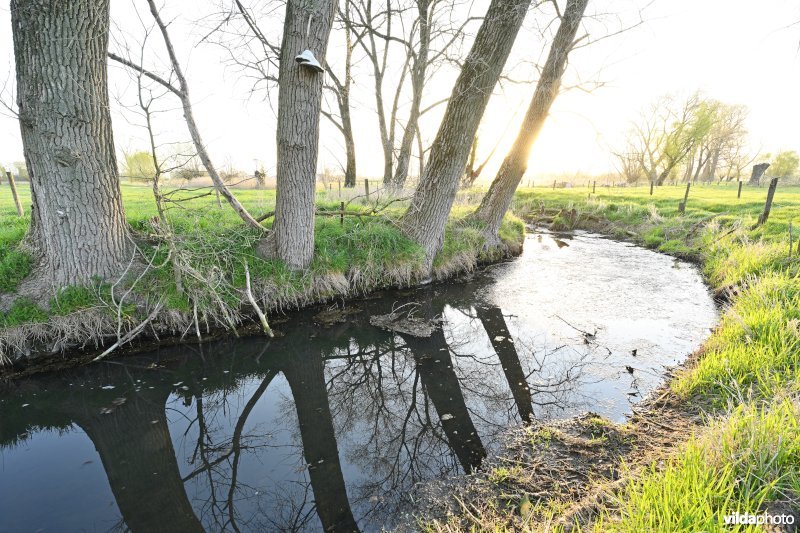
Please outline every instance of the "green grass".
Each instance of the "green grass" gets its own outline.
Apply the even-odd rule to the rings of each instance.
[[[28,217],[20,218],[17,214],[10,192],[6,185],[1,185],[2,192],[0,196],[0,293],[13,291],[20,281],[30,273],[31,263],[30,256],[17,248],[22,240],[28,226]],[[24,205],[30,204],[29,189],[21,186],[21,194]]]
[[[705,429],[664,465],[657,464],[628,483],[615,504],[603,509],[595,531],[730,531],[736,529],[722,523],[722,515],[734,512],[760,513],[768,502],[800,494],[800,408],[796,399],[800,386],[800,262],[796,255],[789,258],[789,222],[800,223],[800,187],[778,186],[769,221],[761,227],[753,228],[763,208],[767,188],[744,187],[741,200],[736,198],[736,185],[692,186],[685,215],[676,212],[685,187],[664,186],[649,195],[649,187],[599,189],[590,198],[587,189],[528,189],[519,191],[514,201],[517,212],[534,216],[574,209],[578,215],[574,222],[562,212],[553,221],[556,226],[580,227],[632,239],[649,248],[700,261],[705,277],[714,290],[732,289],[734,297],[698,361],[681,372],[670,382],[674,391],[687,402],[701,402],[721,414],[721,421]],[[795,241],[800,232],[794,229]]]
[[[628,484],[617,499],[617,507],[606,511],[594,525],[594,530],[629,532],[654,531],[687,532],[761,531],[754,526],[733,526],[724,524],[724,516],[735,512],[757,514],[764,512],[769,502],[800,494],[800,404],[786,399],[762,406],[741,405],[701,437],[691,439],[679,454],[662,467],[652,466],[636,480]]]
[[[137,285],[136,293],[147,300],[163,299],[169,308],[189,313],[195,303],[199,310],[218,310],[220,306],[237,307],[245,284],[245,263],[252,274],[254,285],[262,287],[284,301],[300,300],[311,291],[318,297],[333,295],[335,287],[324,280],[347,275],[357,286],[364,289],[385,284],[401,283],[423,270],[424,255],[420,246],[403,236],[395,223],[406,207],[398,202],[376,217],[346,216],[343,225],[336,216],[317,216],[314,260],[306,273],[291,272],[281,261],[265,261],[256,256],[255,247],[261,233],[245,226],[225,202],[220,209],[213,194],[190,200],[168,210],[168,217],[175,235],[175,251],[187,267],[202,275],[183,277],[183,293],[176,286],[171,256],[164,242],[148,237],[156,233],[152,221],[157,215],[150,187],[122,184],[122,191],[127,220],[140,241],[139,246],[155,267]],[[12,292],[31,270],[31,258],[20,246],[28,224],[28,217],[19,218],[9,195],[3,194],[0,200],[0,292]],[[63,290],[46,305],[41,305],[36,313],[8,313],[0,318],[6,326],[45,320],[51,315],[61,315],[100,304],[102,293],[99,287],[70,287]],[[436,259],[435,265],[447,273],[467,264],[464,257],[474,258],[481,253],[482,238],[478,229],[458,222],[459,214],[448,226],[443,250]],[[275,191],[237,189],[235,193],[244,206],[256,216],[274,209]],[[524,232],[523,222],[510,216],[502,227],[501,236],[509,242],[520,243]],[[341,209],[337,192],[319,191],[317,197],[317,209],[331,211]],[[351,202],[347,209],[355,213],[366,210],[363,199]],[[18,185],[25,206],[30,204],[29,187],[24,183]],[[166,190],[176,198],[196,197],[198,192]],[[216,295],[211,296],[208,287],[214,287]]]

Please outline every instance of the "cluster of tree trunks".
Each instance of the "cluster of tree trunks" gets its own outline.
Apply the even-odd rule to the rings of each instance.
[[[569,0],[567,4],[531,101],[516,140],[503,162],[487,193],[473,216],[485,224],[484,236],[488,246],[499,244],[499,231],[503,218],[511,203],[514,194],[526,170],[532,147],[547,118],[549,111],[559,92],[561,80],[567,65],[568,56],[573,46],[588,0]]]
[[[408,210],[401,220],[401,225],[405,233],[423,247],[429,266],[443,244],[445,227],[469,154],[471,146],[484,111],[510,52],[530,4],[530,0],[492,0],[454,87],[439,129],[432,146],[430,157]]]
[[[134,248],[125,219],[121,196],[109,113],[106,62],[109,26],[109,0],[64,2],[53,0],[13,0],[11,6],[17,71],[20,123],[26,159],[32,178],[33,205],[31,239],[41,259],[40,273],[53,285],[79,284],[95,277],[109,279],[120,274],[131,260]],[[289,0],[286,4],[282,42],[279,49],[277,145],[277,191],[273,230],[257,246],[261,257],[277,257],[293,269],[306,269],[313,260],[317,155],[324,76],[295,62],[295,55],[310,48],[323,65],[337,4],[334,0]],[[442,246],[446,224],[483,114],[532,1],[528,0],[492,0],[458,77],[409,209],[400,222],[403,232],[423,247],[429,266]],[[519,135],[474,217],[486,225],[487,246],[497,244],[499,227],[528,163],[529,153],[555,99],[588,0],[568,0]],[[417,41],[403,71],[410,74],[412,97],[408,120],[403,131],[396,168],[392,168],[394,126],[382,128],[384,145],[392,144],[384,178],[394,187],[402,187],[406,180],[419,121],[427,70],[431,62],[432,10],[429,0],[417,0]],[[346,186],[355,184],[355,156],[349,112],[350,66],[354,38],[377,58],[376,31],[357,27],[349,16],[349,6],[338,15],[346,19],[347,64],[341,80],[329,69],[341,113],[340,129],[351,142],[347,143]],[[178,88],[129,62],[119,60],[162,84],[181,98],[190,130],[203,162],[215,177],[192,116],[187,86],[164,25],[152,0],[147,2],[162,34],[179,84]],[[222,184],[223,194],[247,224],[260,226]],[[380,83],[386,68],[385,52],[382,62],[374,61],[376,84]],[[377,91],[380,114],[383,119],[381,92]]]

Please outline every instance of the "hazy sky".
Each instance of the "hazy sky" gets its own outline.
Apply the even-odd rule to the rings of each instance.
[[[746,105],[750,110],[748,124],[753,150],[800,149],[800,24],[800,6],[788,0],[657,0],[651,2],[632,0],[592,0],[590,12],[618,13],[624,25],[634,21],[642,7],[645,24],[616,37],[576,51],[571,58],[565,85],[573,85],[579,80],[604,82],[603,86],[588,92],[576,89],[561,94],[533,151],[528,178],[558,172],[604,172],[614,168],[608,149],[621,143],[629,123],[642,107],[665,93],[687,94],[698,90],[725,103]],[[173,20],[172,31],[188,75],[197,116],[204,137],[218,166],[231,164],[251,173],[257,160],[272,173],[275,163],[274,110],[263,94],[250,96],[250,84],[224,63],[224,50],[209,44],[195,46],[204,32],[197,19],[214,11],[215,0],[170,0],[164,15]],[[505,84],[494,96],[480,130],[481,152],[486,153],[499,141],[495,166],[511,142],[534,85]],[[382,160],[367,65],[361,61],[355,68],[354,108],[359,175],[377,177],[382,173]],[[137,115],[123,108],[136,102],[131,79],[121,68],[112,67],[109,74],[115,137],[119,150],[146,149],[143,131],[135,125]],[[548,17],[532,10],[506,69],[512,78],[536,79],[525,60],[539,60],[545,44],[536,29]],[[0,162],[7,163],[21,159],[22,150],[16,120],[0,116]],[[0,84],[7,79],[13,84],[13,57],[8,4],[0,11]],[[340,134],[323,119],[319,167],[337,167],[344,154]],[[130,0],[112,0],[112,16],[117,26],[113,33],[135,39],[141,28]],[[163,142],[189,139],[179,112],[162,114],[157,125]],[[429,87],[426,102],[434,102],[450,93],[455,72],[444,69]],[[155,68],[163,67],[162,41],[152,36],[146,61]],[[606,17],[585,27],[595,37],[619,27],[616,17]],[[455,19],[484,13],[486,0],[476,0],[460,7]],[[427,140],[434,136],[442,108],[426,116],[422,127]],[[334,66],[342,48],[334,35],[329,58]],[[281,12],[264,26],[276,34]],[[144,0],[135,0],[147,24],[149,15]],[[178,105],[167,96],[162,106],[173,109]],[[484,177],[492,178],[492,164]]]

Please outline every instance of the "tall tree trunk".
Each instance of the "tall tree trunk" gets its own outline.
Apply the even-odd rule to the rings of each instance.
[[[352,61],[353,45],[351,34],[349,27],[345,27],[346,44],[345,71],[345,79],[342,85],[340,93],[340,111],[342,122],[343,135],[345,140],[346,156],[345,181],[344,186],[348,188],[355,187],[357,177],[355,144],[350,109],[350,89],[352,85]]]
[[[400,146],[397,163],[392,184],[393,188],[400,190],[404,187],[409,171],[417,125],[420,115],[420,110],[428,63],[430,40],[429,7],[429,0],[417,0],[417,4],[419,27],[419,49],[413,60],[411,80],[412,88],[412,96],[411,107],[408,120],[406,124]]]
[[[345,107],[341,109],[344,133],[346,154],[346,162],[344,187],[351,188],[355,187],[357,178],[356,153],[354,137],[349,107],[349,102]]]
[[[106,55],[109,35],[109,0],[78,0],[67,2],[52,0],[12,0],[10,5],[16,66],[19,119],[25,157],[29,169],[33,194],[35,231],[31,242],[40,258],[40,273],[47,282],[59,286],[83,283],[95,277],[109,279],[119,274],[132,258],[133,247],[129,235],[120,190],[109,108]]]
[[[259,254],[266,257],[278,256],[290,269],[303,269],[309,266],[313,257],[314,239],[316,172],[318,151],[319,129],[323,76],[295,62],[295,56],[309,48],[323,65],[336,6],[335,0],[289,0],[286,5],[283,39],[281,43],[277,132],[277,185],[275,215],[272,234],[259,245]]]
[[[707,163],[706,176],[705,176],[707,181],[714,181],[716,176],[719,162],[720,152],[720,148],[715,148],[709,162]]]
[[[488,246],[499,245],[499,230],[504,216],[509,207],[515,192],[526,170],[531,149],[545,122],[552,104],[556,99],[574,40],[585,10],[589,0],[568,0],[560,24],[550,48],[548,56],[517,138],[502,164],[489,190],[474,214],[474,218],[485,223],[484,235]]]
[[[661,171],[661,172],[657,177],[655,180],[656,181],[656,185],[661,186],[663,185],[672,169],[672,167],[668,167]]]
[[[430,156],[411,203],[401,222],[404,233],[420,244],[426,252],[427,266],[431,267],[435,256],[443,244],[445,227],[469,153],[470,147],[489,99],[501,73],[530,4],[530,0],[492,0],[485,17],[454,87],[441,124],[433,143]]]
[[[707,155],[704,159],[705,151],[705,146],[700,146],[696,169],[695,167],[693,175],[691,182],[697,183],[701,173],[705,166],[707,162]]]

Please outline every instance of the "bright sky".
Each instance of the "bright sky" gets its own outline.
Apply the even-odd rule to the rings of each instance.
[[[573,53],[565,85],[573,85],[579,80],[602,81],[605,85],[590,92],[574,89],[560,96],[532,153],[528,179],[555,173],[601,173],[614,169],[608,148],[621,144],[629,123],[646,104],[666,93],[690,94],[696,90],[729,104],[745,104],[750,110],[748,125],[753,149],[774,152],[781,149],[800,150],[800,23],[800,6],[789,0],[767,0],[756,5],[750,0],[656,0],[644,10],[645,25]],[[223,62],[224,52],[211,44],[195,45],[205,31],[196,23],[204,14],[213,12],[216,0],[172,0],[164,18],[173,19],[172,33],[187,72],[200,129],[218,166],[231,165],[251,173],[257,160],[272,174],[275,164],[275,111],[262,96],[249,96],[249,84]],[[517,126],[534,88],[531,84],[505,84],[493,98],[480,130],[480,151],[486,154],[499,141],[497,154],[484,176],[489,179],[515,134]],[[361,62],[355,67],[354,112],[359,175],[378,178],[382,171],[382,160],[367,63]],[[135,126],[136,116],[123,108],[136,102],[130,77],[120,68],[111,67],[110,80],[115,137],[119,151],[147,148],[143,130]],[[507,67],[510,77],[536,79],[520,61],[542,57],[543,41],[533,29],[546,17],[532,11]],[[340,133],[323,119],[320,150],[320,168],[337,168],[344,155]],[[15,119],[0,115],[0,163],[21,160],[22,148]],[[0,14],[0,86],[6,78],[13,85],[13,52],[7,3]],[[112,14],[118,34],[134,35],[141,29],[130,0],[112,0]],[[633,22],[646,0],[592,0],[588,11],[618,12],[624,21]],[[188,140],[180,112],[162,115],[158,125],[162,141]],[[449,94],[454,74],[446,71],[430,87],[425,101],[431,103]],[[432,139],[439,123],[441,108],[423,121],[424,138]],[[163,66],[161,40],[151,37],[149,65]],[[605,18],[606,28],[595,22],[586,26],[594,36],[618,28],[613,19]],[[470,9],[466,3],[460,16],[484,13],[486,0],[475,0]],[[334,64],[339,56],[340,47],[334,39],[328,59]],[[144,19],[149,22],[145,1],[136,0]],[[178,103],[165,99],[165,107],[174,108]],[[277,23],[265,24],[272,32]]]

